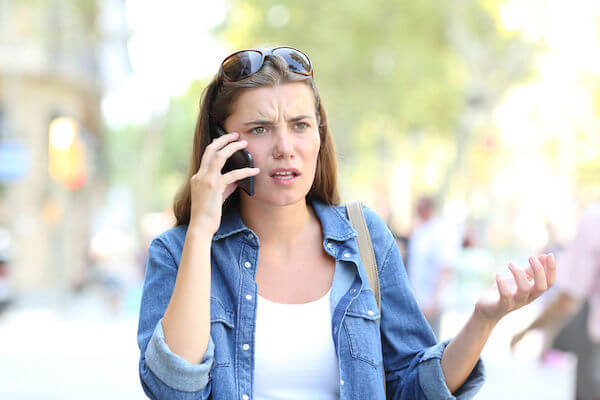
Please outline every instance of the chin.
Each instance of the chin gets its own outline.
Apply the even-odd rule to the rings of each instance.
[[[305,199],[308,193],[308,190],[298,190],[301,188],[296,188],[292,190],[260,190],[263,188],[256,187],[254,196],[248,196],[245,192],[241,191],[242,197],[246,200],[252,202],[258,202],[267,204],[271,206],[280,206],[278,207],[293,205],[299,202],[305,202]]]

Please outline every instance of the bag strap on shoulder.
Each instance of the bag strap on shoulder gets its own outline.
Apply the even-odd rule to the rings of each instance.
[[[357,240],[360,256],[376,300],[380,311],[381,311],[381,301],[379,279],[376,261],[370,235],[367,226],[360,200],[349,200],[346,204],[348,215],[351,223],[358,234]]]
[[[381,315],[381,298],[379,282],[379,278],[376,261],[371,239],[362,208],[360,200],[355,199],[347,202],[346,207],[349,218],[352,225],[358,234],[357,239],[358,246],[361,260],[368,278],[371,287],[374,293],[375,299]],[[382,361],[383,382],[384,394],[386,394],[386,385],[385,368]]]

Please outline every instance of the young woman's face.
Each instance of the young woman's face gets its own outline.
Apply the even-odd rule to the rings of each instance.
[[[255,176],[255,195],[250,199],[266,202],[272,205],[285,205],[292,204],[304,199],[313,183],[320,144],[319,132],[316,118],[314,97],[311,88],[303,82],[295,82],[273,87],[266,87],[246,90],[241,94],[236,103],[232,114],[225,120],[224,127],[229,132],[240,132],[240,138],[249,141],[246,149],[253,156],[254,166],[260,168],[260,173]],[[273,176],[275,169],[292,169],[298,173],[290,176]],[[246,192],[240,191],[243,197],[247,197]]]

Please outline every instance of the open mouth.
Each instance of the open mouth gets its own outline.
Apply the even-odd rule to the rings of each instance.
[[[293,182],[298,176],[298,174],[294,173],[288,173],[284,174],[273,174],[272,177],[277,183],[284,184],[289,184]]]

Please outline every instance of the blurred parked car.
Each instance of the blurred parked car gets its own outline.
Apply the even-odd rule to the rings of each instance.
[[[11,277],[10,265],[11,255],[11,239],[10,234],[7,229],[0,227],[0,313],[6,309],[16,298],[16,288],[13,280]]]

